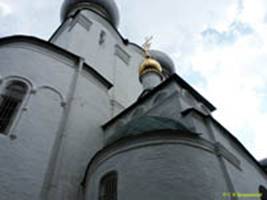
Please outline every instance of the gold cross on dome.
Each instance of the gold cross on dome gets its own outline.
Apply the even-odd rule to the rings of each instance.
[[[146,37],[145,40],[144,44],[142,46],[145,52],[145,55],[148,56],[149,54],[149,50],[152,44],[153,36],[149,36],[151,37]]]

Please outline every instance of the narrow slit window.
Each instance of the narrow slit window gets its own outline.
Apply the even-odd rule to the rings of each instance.
[[[99,200],[117,200],[117,180],[118,182],[117,174],[116,172],[112,172],[110,173],[109,173],[102,178],[100,182],[100,191]]]
[[[11,124],[14,119],[15,115],[18,111],[20,106],[22,103],[27,92],[27,85],[24,83],[20,81],[12,81],[12,82],[8,84],[5,88],[3,93],[1,94],[0,101],[0,133],[3,134],[7,135],[8,129],[9,129]]]

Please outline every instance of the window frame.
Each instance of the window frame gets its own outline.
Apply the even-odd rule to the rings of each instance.
[[[263,196],[261,196],[261,200],[267,200],[267,189],[262,185],[260,185],[258,191],[259,189],[259,193]]]
[[[115,171],[110,171],[102,176],[99,182],[99,192],[98,199],[101,200],[118,200],[118,173]],[[107,182],[110,181],[110,178],[113,182],[112,186],[106,184],[111,184]],[[113,193],[111,194],[105,194],[109,189],[111,191],[108,191]]]
[[[7,95],[8,93],[7,88],[13,85],[16,85],[16,83],[21,84],[25,87],[25,91],[19,103],[16,107],[14,113],[12,113],[7,126],[6,126],[5,130],[0,132],[0,135],[5,136],[9,136],[12,131],[17,123],[18,120],[24,107],[27,100],[28,100],[31,89],[31,85],[27,82],[23,80],[14,78],[6,80],[2,83],[0,94],[1,97]],[[13,96],[12,98],[14,98]],[[1,101],[0,103],[1,105]]]

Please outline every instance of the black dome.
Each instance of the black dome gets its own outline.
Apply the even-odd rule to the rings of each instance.
[[[116,27],[118,26],[119,22],[119,11],[117,5],[114,1],[115,0],[65,0],[62,6],[61,11],[61,20],[64,20],[67,16],[70,11],[74,8],[76,8],[80,5],[84,5],[85,8],[87,4],[88,9],[89,7],[93,5],[97,6],[101,8],[105,11],[106,15],[105,17]]]
[[[163,69],[163,73],[167,73],[167,76],[169,76],[175,73],[175,66],[171,58],[166,54],[160,51],[156,50],[150,50],[149,52],[151,57],[158,61],[161,65]]]

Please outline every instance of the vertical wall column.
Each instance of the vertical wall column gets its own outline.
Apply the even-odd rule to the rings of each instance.
[[[227,168],[226,165],[224,158],[223,158],[219,148],[219,143],[216,139],[214,132],[214,128],[212,123],[210,119],[209,121],[207,117],[206,120],[206,124],[208,128],[209,132],[209,134],[211,138],[215,145],[216,156],[217,156],[219,163],[221,169],[223,174],[224,174],[225,180],[227,186],[229,191],[225,191],[226,193],[230,193],[232,194],[236,192],[236,190],[235,189],[229,173]],[[230,198],[232,200],[236,200],[239,198],[231,195]]]
[[[58,199],[64,199],[60,197],[64,194],[61,194],[62,189],[59,188],[60,186],[58,181],[60,176],[61,163],[62,161],[60,156],[64,150],[64,142],[65,132],[66,126],[68,122],[71,109],[72,103],[75,93],[78,80],[81,71],[84,63],[84,59],[80,58],[77,65],[76,66],[76,70],[73,76],[73,80],[71,84],[69,89],[69,93],[67,98],[66,103],[64,106],[64,113],[60,124],[58,129],[57,134],[52,153],[50,159],[47,172],[46,175],[41,195],[41,199],[45,200]]]

